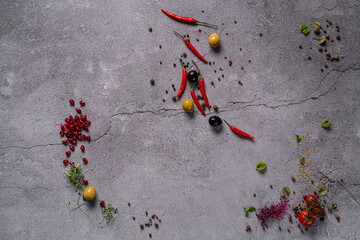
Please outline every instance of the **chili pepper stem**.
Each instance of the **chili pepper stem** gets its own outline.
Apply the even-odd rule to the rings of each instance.
[[[226,124],[231,128],[232,124],[231,126],[225,119],[223,119]]]
[[[182,62],[180,58],[179,57],[180,64],[181,62],[182,69],[185,69],[185,67]]]
[[[183,36],[178,33],[179,32],[174,31],[174,33],[175,33],[179,36],[185,41],[186,40]]]
[[[199,73],[200,78],[202,78],[201,72],[200,71],[197,65],[194,61],[193,59],[192,61],[193,63],[196,67]]]
[[[213,27],[218,28],[218,26],[216,25],[210,24],[205,22],[197,21],[197,20],[194,22],[203,24]]]

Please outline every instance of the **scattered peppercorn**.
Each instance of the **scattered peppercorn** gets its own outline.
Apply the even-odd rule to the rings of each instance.
[[[201,32],[201,29],[197,30],[200,32]]]
[[[311,56],[308,56],[308,59],[311,60]]]
[[[329,212],[332,212],[332,206],[328,205],[330,206],[327,207]]]
[[[288,229],[288,232],[291,233],[290,229]]]
[[[216,105],[214,105],[213,108],[217,113],[218,110],[218,106]]]
[[[172,96],[172,99],[175,103],[176,99],[176,96]]]
[[[338,222],[340,222],[341,218],[337,213],[335,216]]]
[[[129,202],[128,204],[129,208],[131,205]]]
[[[312,49],[312,46],[308,47],[311,49]]]
[[[242,71],[244,68],[242,65],[241,67]]]
[[[330,52],[326,52],[326,54],[325,52],[326,56],[330,57],[328,56],[330,56]]]
[[[340,34],[336,34],[336,39],[340,40]]]
[[[165,99],[163,99],[163,102],[165,102]]]
[[[342,55],[339,56],[342,58],[344,58],[344,56]]]
[[[251,231],[251,226],[249,225],[246,226],[246,230],[247,232]]]
[[[326,39],[329,39],[330,38],[328,34],[325,35]]]
[[[243,85],[242,81],[240,80],[237,82],[241,85]]]
[[[303,194],[303,199],[306,199],[307,197],[307,195],[305,194]]]
[[[273,187],[274,186],[270,185],[270,188],[273,189]]]
[[[158,223],[155,223],[155,227],[156,229],[160,226],[159,225]]]
[[[150,232],[149,237],[150,238],[152,238],[152,234]]]
[[[212,84],[210,85],[214,85],[214,81],[209,82]]]
[[[142,230],[144,229],[144,225],[142,224],[140,224],[141,231]]]
[[[152,31],[152,27],[148,27],[148,29],[151,33]]]
[[[279,225],[279,229],[281,232],[282,229]]]
[[[133,215],[132,219],[135,221],[135,217]]]
[[[332,42],[335,40],[331,39],[331,43]]]
[[[296,180],[294,176],[292,176],[291,179],[294,183]]]
[[[237,24],[237,21],[234,21],[235,24]]]
[[[321,73],[322,72],[325,70],[321,69]]]
[[[302,49],[302,45],[299,45],[299,48]]]
[[[324,65],[326,69],[328,66],[327,64]]]
[[[223,77],[224,77],[224,74],[220,75]]]
[[[326,33],[328,32],[324,29],[323,32]]]
[[[318,49],[321,53],[323,50],[324,49],[320,46],[319,45]]]
[[[260,33],[259,35],[261,38],[262,34],[262,33]]]
[[[216,73],[216,70],[214,70],[214,73]]]

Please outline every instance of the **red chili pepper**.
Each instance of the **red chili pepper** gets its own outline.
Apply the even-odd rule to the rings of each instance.
[[[205,114],[204,110],[198,100],[196,96],[195,95],[194,90],[195,89],[191,88],[191,92],[190,92],[193,99],[196,105],[202,114],[205,116]]]
[[[182,67],[182,80],[181,85],[179,91],[176,96],[178,98],[183,92],[185,88],[186,84],[187,75],[187,71],[184,66],[182,62],[181,63],[181,59],[179,59]]]
[[[205,92],[205,87],[204,80],[199,69],[197,65],[194,61],[192,61],[196,67],[199,73],[200,77],[199,86],[200,84],[200,90],[203,98],[209,110],[210,110],[210,107],[208,99]]]
[[[200,23],[208,25],[214,27],[218,27],[215,25],[204,22],[201,22],[194,19],[194,18],[179,16],[175,14],[165,11],[167,10],[161,9],[166,15],[180,22],[189,23],[193,24]]]
[[[178,33],[175,30],[174,32],[181,37],[184,41],[187,47],[198,57],[204,62],[206,63],[208,61],[203,57],[201,56],[195,48],[190,42],[190,41],[186,39]]]
[[[254,139],[254,137],[242,131],[231,125],[224,120],[224,121],[230,128],[233,132],[240,136],[249,138]]]

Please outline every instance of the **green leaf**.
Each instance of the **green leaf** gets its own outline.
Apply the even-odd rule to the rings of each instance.
[[[321,27],[321,26],[320,22],[316,21],[314,21],[312,22],[315,28],[319,27],[320,29]]]
[[[318,194],[321,196],[326,195],[328,190],[326,186],[320,186],[316,189],[318,190]]]
[[[310,31],[307,25],[303,24],[301,24],[300,27],[301,32],[306,35],[308,35]]]
[[[252,206],[247,209],[249,213],[250,212],[254,212],[255,211],[255,207]]]
[[[296,139],[297,143],[300,143],[302,138],[301,136],[296,134]]]
[[[324,36],[323,36],[318,40],[318,44],[320,45],[322,44],[326,41],[326,37]]]
[[[299,163],[302,165],[306,164],[305,163],[305,157],[301,157],[299,160]]]
[[[288,187],[286,186],[282,188],[282,192],[283,196],[289,196],[291,192],[291,189]]]
[[[245,217],[248,217],[249,215],[249,213],[246,209],[245,211]]]

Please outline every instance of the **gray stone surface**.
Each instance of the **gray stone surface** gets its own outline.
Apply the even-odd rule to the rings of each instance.
[[[360,150],[359,71],[360,14],[358,1],[279,1],[102,1],[77,0],[57,1],[4,1],[0,2],[0,164],[0,239],[148,239],[151,232],[154,239],[355,239],[358,234]],[[243,207],[252,205],[257,208],[278,201],[281,188],[288,184],[296,193],[291,195],[291,205],[299,204],[303,193],[313,192],[309,183],[291,182],[291,176],[297,175],[299,158],[309,147],[314,162],[307,168],[334,166],[326,175],[332,179],[325,184],[330,188],[326,201],[338,203],[341,222],[336,222],[335,213],[330,213],[324,222],[319,221],[307,231],[300,233],[295,218],[292,224],[286,219],[271,222],[271,226],[264,232],[254,213],[244,218]],[[82,207],[88,214],[88,218],[78,210],[67,209],[67,203],[76,204],[77,194],[63,175],[66,146],[62,145],[59,130],[66,116],[77,113],[67,102],[71,99],[87,101],[83,110],[91,121],[90,134],[93,140],[85,145],[87,150],[82,155],[78,146],[70,160],[80,164],[82,156],[88,157],[90,172],[85,176],[97,190],[96,202]],[[189,96],[189,86],[179,101],[173,102],[172,83],[178,89],[182,73],[177,58],[187,51],[186,61],[197,60],[204,76],[210,103],[219,105],[218,115],[255,136],[255,142],[237,137],[224,125],[220,131],[214,131],[208,124],[208,116],[215,114],[213,110],[204,117],[196,109],[193,115],[184,114],[180,103]],[[345,55],[340,61],[327,61],[324,53],[318,52],[313,32],[308,37],[299,33],[299,24],[305,23],[312,28],[311,21],[318,20],[325,25],[325,18],[334,22],[327,30],[335,41],[326,45],[330,53]],[[175,22],[161,12],[160,8],[221,26],[216,30],[199,25],[195,26]],[[190,35],[191,41],[208,60],[215,61],[215,65],[201,64],[172,30]],[[104,225],[98,204],[102,199],[120,209],[114,222]],[[152,227],[141,231],[138,225],[146,220],[145,211],[158,214],[162,220],[159,229]],[[220,52],[212,51],[206,41],[212,32],[218,32],[222,40]],[[255,172],[255,163],[265,161],[269,167],[265,175]],[[325,116],[332,121],[331,131],[322,130],[319,123]],[[319,184],[322,174],[313,172],[310,179]],[[335,39],[335,24],[340,26],[341,42]],[[305,136],[301,145],[295,142],[295,133]],[[253,227],[251,232],[244,231],[248,223]],[[149,82],[150,77],[157,81],[153,87]]]

